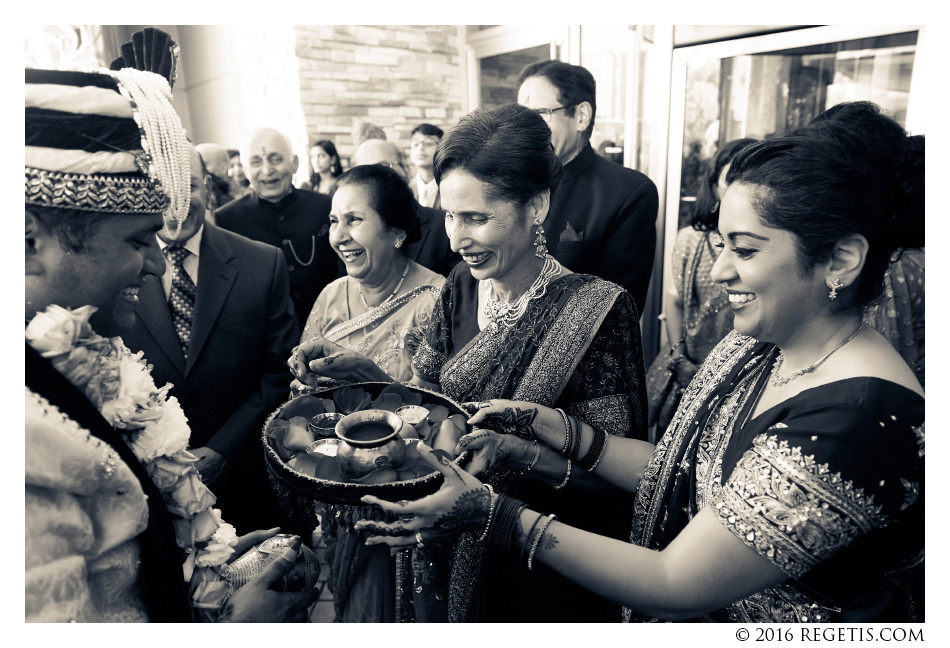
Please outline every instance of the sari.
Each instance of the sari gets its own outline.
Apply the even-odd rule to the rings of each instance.
[[[476,317],[478,284],[466,266],[459,265],[449,276],[412,366],[418,377],[439,385],[444,394],[460,402],[505,398],[561,408],[594,427],[619,436],[646,438],[644,374],[637,310],[630,295],[617,285],[589,275],[572,274],[553,280],[512,327],[491,325],[479,331]],[[413,591],[417,612],[425,605],[447,604],[448,621],[504,621],[559,622],[620,621],[621,607],[576,585],[542,565],[529,572],[523,559],[487,548],[465,532],[451,542],[431,543],[413,555],[414,582]],[[525,501],[532,509],[557,514],[557,519],[595,533],[621,539],[629,537],[632,495],[614,488],[596,495],[566,488],[557,490],[526,475],[500,470],[489,479],[494,489]]]
[[[787,574],[788,579],[704,616],[701,620],[732,622],[817,622],[849,620],[907,621],[915,616],[907,595],[923,559],[923,515],[924,399],[911,389],[874,377],[851,378],[808,389],[752,418],[752,412],[777,356],[777,347],[732,332],[712,351],[688,387],[680,407],[644,471],[637,494],[633,543],[656,550],[663,550],[701,509],[711,506],[724,526]]]
[[[683,307],[681,337],[685,344],[685,355],[690,362],[699,366],[708,354],[732,328],[734,315],[729,307],[727,293],[711,279],[710,273],[720,253],[710,241],[710,232],[702,232],[689,227],[678,231],[672,254],[673,282],[671,293],[680,297]],[[681,399],[683,387],[678,384],[672,370],[668,366],[673,349],[669,346],[659,353],[647,372],[647,390],[649,401],[649,423],[658,425],[660,434],[666,428]]]
[[[413,376],[410,363],[439,294],[445,278],[410,260],[410,265],[399,296],[356,317],[352,317],[350,304],[360,300],[355,282],[347,277],[338,278],[327,286],[318,297],[308,318],[301,338],[302,342],[319,335],[343,347],[366,355],[397,381],[407,381]]]
[[[444,282],[443,277],[410,260],[409,268],[398,296],[358,316],[352,318],[350,304],[360,299],[357,288],[348,277],[338,278],[321,292],[308,318],[301,341],[319,335],[348,349],[357,351],[369,357],[397,381],[407,381],[412,375],[410,363]],[[364,534],[348,531],[331,521],[326,514],[321,516],[329,572],[327,582],[334,595],[334,607],[338,622],[391,622],[395,620],[395,589],[393,561],[385,547],[366,547]]]

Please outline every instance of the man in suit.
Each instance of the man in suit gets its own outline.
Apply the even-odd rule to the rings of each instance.
[[[417,211],[421,227],[421,236],[419,240],[407,246],[407,254],[409,258],[429,269],[445,276],[462,259],[457,253],[452,252],[444,223],[445,215],[443,210],[419,205]],[[371,164],[382,164],[391,168],[412,185],[401,153],[395,144],[384,140],[372,139],[361,144],[351,158],[351,166]]]
[[[424,123],[415,127],[411,133],[410,146],[410,160],[417,170],[417,176],[409,183],[417,200],[422,206],[441,209],[439,188],[435,180],[433,172],[433,162],[436,149],[444,133],[441,129],[431,124]]]
[[[318,295],[327,284],[340,276],[336,255],[330,246],[328,236],[331,198],[313,191],[295,188],[292,183],[299,161],[285,135],[273,129],[266,128],[252,132],[241,147],[241,161],[250,183],[252,193],[229,203],[215,212],[215,221],[218,226],[244,236],[283,249],[290,278],[290,294],[298,319],[298,326],[301,331]]]
[[[163,231],[157,235],[169,269],[161,279],[147,282],[140,291],[134,328],[122,337],[132,351],[143,350],[157,384],[173,383],[171,394],[178,398],[192,427],[191,452],[199,458],[198,470],[217,496],[224,517],[241,532],[285,524],[267,479],[260,438],[264,418],[287,399],[290,379],[285,363],[299,337],[294,310],[289,298],[287,269],[281,250],[219,228],[206,220],[210,193],[209,178],[198,152],[191,146],[191,206],[178,238],[170,239]]]
[[[519,76],[518,103],[535,110],[546,120],[551,130],[554,149],[565,168],[561,183],[552,196],[550,210],[544,227],[549,251],[560,263],[574,271],[596,275],[623,286],[634,298],[638,311],[642,313],[652,272],[656,241],[655,223],[658,212],[658,194],[654,183],[642,173],[605,160],[594,152],[590,144],[596,111],[595,80],[585,68],[557,61],[541,61],[527,66]]]

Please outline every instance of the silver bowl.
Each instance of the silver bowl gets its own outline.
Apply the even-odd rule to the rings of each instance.
[[[403,425],[402,419],[393,412],[371,409],[352,413],[343,417],[336,425],[335,432],[340,441],[337,451],[337,461],[341,472],[351,478],[358,478],[384,467],[400,468],[405,456],[405,445],[399,433]],[[354,437],[359,427],[368,423],[382,424],[388,429],[387,433],[368,439],[362,439]]]
[[[313,416],[308,423],[309,428],[316,438],[329,438],[335,436],[335,427],[344,416],[343,414],[336,412],[328,412]]]

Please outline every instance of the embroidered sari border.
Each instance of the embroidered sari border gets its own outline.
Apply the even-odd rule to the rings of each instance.
[[[405,305],[424,292],[429,291],[437,298],[440,292],[438,288],[430,285],[423,285],[415,288],[393,300],[379,306],[357,317],[344,322],[327,332],[323,337],[332,342],[337,342],[356,331],[376,323],[388,317],[391,313]]]

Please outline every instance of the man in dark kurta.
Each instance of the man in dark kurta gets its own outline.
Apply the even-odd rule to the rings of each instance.
[[[299,162],[285,136],[274,129],[262,129],[250,134],[241,150],[241,160],[253,192],[222,207],[215,214],[215,222],[221,227],[249,238],[281,248],[287,263],[290,281],[290,295],[297,315],[299,328],[302,329],[317,297],[325,286],[339,276],[336,255],[330,246],[328,238],[331,201],[329,197],[312,191],[294,188],[292,179]]]
[[[595,79],[585,68],[557,61],[542,61],[528,66],[520,73],[518,103],[535,110],[547,121],[552,133],[552,144],[565,169],[561,183],[552,196],[550,210],[544,226],[549,251],[559,262],[573,271],[595,275],[623,286],[633,296],[638,312],[642,313],[651,277],[656,243],[655,223],[658,212],[658,194],[654,183],[644,174],[609,161],[597,155],[590,144],[596,110]]]

